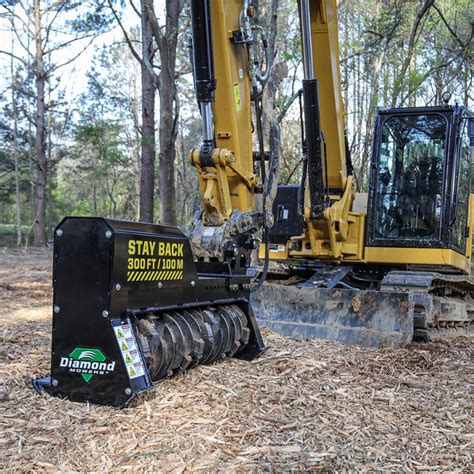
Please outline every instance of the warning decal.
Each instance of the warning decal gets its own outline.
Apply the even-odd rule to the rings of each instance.
[[[137,347],[131,326],[128,324],[123,324],[119,326],[114,326],[115,335],[122,355],[123,360],[126,366],[129,377],[131,379],[144,376],[145,372],[144,365]]]
[[[184,260],[185,244],[181,242],[170,242],[149,240],[131,239],[128,242],[127,275],[127,282],[149,282],[178,281],[183,280],[184,272]]]
[[[239,83],[235,83],[233,87],[234,93],[234,99],[235,103],[236,111],[240,111],[241,109],[241,99]]]

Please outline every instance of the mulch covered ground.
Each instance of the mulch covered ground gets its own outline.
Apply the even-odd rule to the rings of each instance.
[[[29,379],[49,373],[51,315],[50,256],[47,251],[15,251],[0,248],[0,430],[0,470],[161,470],[165,471],[330,470],[376,469],[395,470],[471,471],[473,459],[473,391],[474,373],[472,337],[447,338],[431,344],[417,344],[402,350],[365,350],[324,341],[303,342],[290,340],[264,330],[264,338],[271,349],[260,359],[251,363],[233,360],[196,368],[186,374],[164,381],[133,407],[120,411],[105,407],[87,406],[35,394]]]

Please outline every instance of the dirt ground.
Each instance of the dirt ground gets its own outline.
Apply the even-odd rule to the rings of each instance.
[[[48,251],[30,250],[26,252],[0,248],[0,426],[0,470],[91,471],[118,470],[199,471],[338,470],[471,471],[473,459],[473,337],[456,337],[428,344],[415,344],[404,350],[364,350],[324,341],[303,342],[286,339],[264,330],[264,338],[271,349],[259,360],[249,363],[232,359],[194,369],[188,373],[160,383],[135,406],[121,411],[105,407],[87,406],[35,394],[30,382],[31,378],[48,374],[51,324],[51,256]]]

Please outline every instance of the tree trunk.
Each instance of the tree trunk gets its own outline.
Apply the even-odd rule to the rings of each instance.
[[[270,71],[269,79],[264,90],[262,102],[263,110],[263,126],[265,146],[269,146],[270,125],[272,121],[276,120],[275,102],[277,93],[282,81],[288,76],[288,68],[286,64],[281,61],[274,63],[277,47],[276,43],[278,28],[278,13],[279,0],[272,0],[271,4],[269,24],[268,47],[268,51],[269,61],[267,65]]]
[[[175,64],[176,60],[175,47],[171,46],[162,52],[161,50],[162,71],[160,75],[160,126],[159,137],[160,141],[159,168],[160,212],[160,223],[164,225],[176,225],[176,197],[175,174],[175,162],[176,152],[175,147],[176,131],[176,119],[174,111],[174,105],[176,92],[175,77]]]
[[[179,25],[179,18],[183,3],[173,0],[166,0],[166,23],[164,35],[153,9],[153,1],[145,0],[148,18],[160,53],[161,65],[161,70],[159,78],[160,114],[159,137],[160,142],[159,169],[160,213],[160,223],[164,225],[177,225],[176,212],[175,158],[176,154],[175,144],[177,133],[178,110],[175,106],[177,89],[176,84],[176,54]]]
[[[278,27],[278,14],[279,0],[272,0],[271,2],[269,27],[268,44],[269,59],[270,63],[269,66],[270,68],[275,58],[276,50],[276,42]]]
[[[37,171],[36,175],[35,190],[35,204],[33,230],[35,246],[45,246],[47,242],[45,228],[45,193],[47,174],[45,142],[45,91],[46,75],[44,69],[41,29],[41,23],[40,0],[34,0],[35,34],[35,48],[36,46],[35,59],[36,95],[36,113],[35,122],[36,126],[35,149],[35,158]]]
[[[15,192],[16,216],[17,238],[17,246],[21,245],[22,236],[21,227],[21,219],[20,196],[20,178],[18,148],[18,114],[16,96],[16,79],[13,64],[13,57],[12,59],[11,65],[12,81],[12,98],[13,120],[13,153],[14,157],[15,179]]]
[[[139,218],[141,222],[154,222],[154,195],[155,173],[155,88],[154,79],[143,60],[141,66],[142,94],[142,134],[141,155],[140,178],[140,195]],[[147,57],[150,61],[153,53],[152,33],[149,20],[142,7],[142,26],[143,58]]]

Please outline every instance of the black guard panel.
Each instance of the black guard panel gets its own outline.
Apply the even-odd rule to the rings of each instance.
[[[274,224],[270,232],[270,243],[277,244],[285,244],[291,237],[300,236],[304,231],[304,222],[298,211],[298,198],[299,186],[295,185],[278,185],[277,192],[273,205]]]

